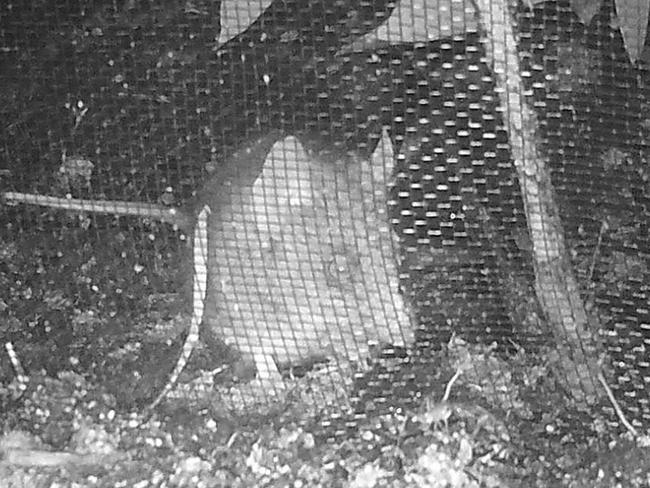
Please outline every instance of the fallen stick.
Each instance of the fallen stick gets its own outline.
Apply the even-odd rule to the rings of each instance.
[[[177,208],[156,204],[114,200],[105,200],[75,199],[20,192],[3,192],[0,199],[11,206],[20,203],[70,211],[109,214],[119,216],[132,216],[149,218],[175,225],[184,230],[191,229],[193,221],[187,213]]]

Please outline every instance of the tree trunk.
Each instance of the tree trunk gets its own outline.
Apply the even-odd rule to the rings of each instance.
[[[587,315],[566,249],[564,234],[551,181],[550,170],[540,148],[539,127],[535,112],[527,102],[520,69],[515,32],[513,26],[515,22],[509,11],[508,0],[476,0],[480,24],[487,37],[485,44],[486,50],[492,64],[510,145],[522,192],[527,221],[533,247],[536,292],[557,346],[557,357],[552,358],[559,368],[558,380],[565,382],[565,386],[575,400],[581,403],[593,403],[602,392],[598,387],[597,377],[602,349],[597,336],[599,329],[597,319]]]

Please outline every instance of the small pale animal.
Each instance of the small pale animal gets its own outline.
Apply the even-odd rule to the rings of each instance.
[[[389,344],[408,348],[414,341],[414,331],[407,306],[399,290],[397,237],[391,227],[387,209],[388,189],[392,175],[393,158],[390,138],[385,134],[371,160],[353,156],[335,161],[324,161],[307,154],[296,138],[289,137],[277,142],[259,168],[231,168],[207,201],[212,208],[208,228],[208,286],[205,322],[212,333],[240,352],[244,358],[254,362],[259,380],[275,383],[281,381],[277,366],[301,364],[315,357],[328,357],[339,363],[363,363],[375,344]]]

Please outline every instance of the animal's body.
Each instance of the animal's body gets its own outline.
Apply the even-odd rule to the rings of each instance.
[[[399,292],[396,239],[390,225],[386,208],[389,180],[392,174],[392,152],[380,150],[369,160],[351,158],[337,161],[322,161],[307,155],[296,138],[290,137],[276,143],[264,161],[260,172],[253,177],[252,169],[234,169],[218,183],[218,189],[207,203],[212,209],[208,225],[209,275],[204,325],[255,363],[259,379],[276,380],[278,364],[294,364],[325,356],[344,362],[365,360],[374,344],[409,346],[415,339],[407,308]],[[385,138],[383,148],[391,143]]]

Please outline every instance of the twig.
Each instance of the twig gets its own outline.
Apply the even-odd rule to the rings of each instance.
[[[19,380],[21,379],[26,379],[27,377],[18,357],[17,353],[15,351],[11,342],[5,342],[5,348],[7,352],[13,367]]]
[[[600,229],[596,246],[593,253],[588,276],[589,283],[592,279],[595,271],[595,267],[602,243],[604,233],[608,230],[609,226],[605,220],[603,220]]]
[[[607,383],[601,370],[598,373],[598,378],[603,386],[610,401],[618,417],[623,424],[626,428],[635,438],[639,437],[638,431],[632,426],[625,416],[619,404],[615,398],[611,389]]]
[[[446,385],[444,394],[442,400],[442,402],[446,402],[448,400],[452,386],[458,378],[462,372],[462,368],[460,366],[455,373]]]
[[[71,452],[57,451],[52,451],[33,449],[18,449],[11,448],[0,450],[0,465],[27,467],[56,467],[69,465],[84,466],[104,464],[115,462],[124,456],[121,454],[115,454],[87,453],[83,454]]]
[[[462,368],[460,365],[456,372],[446,385],[444,395],[440,401],[433,404],[431,404],[427,398],[425,410],[422,414],[415,415],[413,419],[425,425],[438,424],[442,422],[447,428],[448,420],[453,411],[453,407],[448,401],[450,394],[451,388],[462,372]],[[403,425],[406,426],[406,418]]]
[[[190,229],[193,221],[182,210],[161,205],[135,202],[108,200],[72,199],[20,192],[5,192],[0,195],[0,199],[10,204],[22,203],[71,211],[110,214],[118,216],[132,216],[150,218],[175,225],[184,230]]]
[[[16,374],[16,378],[18,382],[18,386],[19,392],[16,399],[20,397],[27,389],[27,383],[29,382],[29,378],[26,373],[11,342],[6,342],[5,347],[11,362]]]

